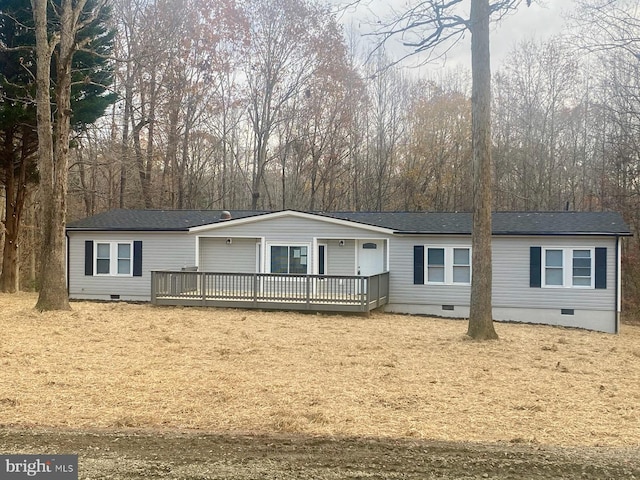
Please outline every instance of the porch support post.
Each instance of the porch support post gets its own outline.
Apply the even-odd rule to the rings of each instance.
[[[360,281],[361,303],[361,311],[366,312],[368,311],[367,304],[368,306],[368,298],[369,296],[368,285],[365,277],[360,277],[359,281]]]
[[[253,289],[253,296],[254,308],[257,308],[258,298],[257,300],[258,295],[259,281],[259,276],[256,272],[253,276],[254,276]]]
[[[155,271],[151,271],[151,303],[155,305],[156,303],[157,305],[157,284],[156,273]]]
[[[311,285],[311,277],[310,275],[306,275],[305,280],[306,278],[306,301],[307,309],[309,310],[310,309],[310,305]]]
[[[202,299],[202,305],[206,307],[206,296],[207,298],[206,291],[206,279],[205,272],[197,272],[197,273],[200,277],[200,284]]]

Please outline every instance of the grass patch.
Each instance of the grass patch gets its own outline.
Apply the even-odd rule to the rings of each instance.
[[[163,308],[137,304],[77,302],[69,312],[37,313],[33,308],[37,297],[32,294],[0,295],[3,308],[0,314],[0,423],[7,426],[85,429],[140,429],[195,430],[224,433],[299,433],[304,435],[402,437],[453,441],[526,442],[571,446],[633,446],[640,443],[640,363],[638,359],[640,327],[624,325],[620,335],[541,326],[496,324],[500,342],[464,342],[465,322],[385,314],[364,317],[196,308]]]

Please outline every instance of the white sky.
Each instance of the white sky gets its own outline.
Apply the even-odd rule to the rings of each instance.
[[[566,23],[563,15],[574,8],[574,0],[538,0],[528,8],[524,2],[517,12],[511,14],[500,22],[492,24],[491,50],[492,60],[492,69],[497,69],[517,43],[528,39],[544,40],[564,32]],[[465,38],[447,54],[446,69],[459,67],[470,69],[470,36],[468,33]],[[372,17],[372,13],[361,8],[356,12],[351,12],[345,15],[345,23],[353,22],[356,28],[360,26],[361,31],[365,32],[368,19]],[[387,50],[390,55],[399,55],[405,54],[410,50],[396,42],[387,46]],[[384,4],[399,11],[408,0],[383,0]],[[443,68],[442,60],[421,68],[421,71],[433,72]],[[371,0],[369,10],[376,12],[380,7],[376,6],[380,0]],[[469,1],[464,2],[468,14]],[[415,59],[408,62],[414,63]]]

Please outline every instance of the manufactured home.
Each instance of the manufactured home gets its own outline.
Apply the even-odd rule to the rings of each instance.
[[[71,299],[150,301],[159,305],[182,305],[301,310],[365,312],[378,307],[390,312],[463,318],[469,315],[470,288],[473,276],[471,261],[471,213],[358,212],[314,213],[287,210],[274,212],[228,211],[114,210],[68,224],[68,290]],[[619,214],[612,212],[498,212],[493,214],[493,314],[495,320],[560,325],[614,333],[619,331],[621,296],[621,239],[631,233]]]

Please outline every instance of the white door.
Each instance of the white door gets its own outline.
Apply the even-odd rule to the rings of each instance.
[[[378,274],[384,272],[384,241],[380,240],[358,240],[358,252],[357,256],[358,260],[357,265],[357,275],[369,276]]]

